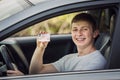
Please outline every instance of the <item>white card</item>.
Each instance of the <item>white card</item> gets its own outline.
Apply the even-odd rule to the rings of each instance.
[[[45,41],[49,42],[50,40],[50,34],[46,33],[48,34],[39,34],[38,36],[38,40],[42,42],[46,42]]]

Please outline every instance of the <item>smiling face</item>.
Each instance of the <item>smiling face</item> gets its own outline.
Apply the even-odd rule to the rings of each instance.
[[[80,20],[82,21],[73,22],[72,25],[72,32],[71,30],[73,42],[77,45],[77,47],[85,48],[86,47],[93,46],[94,42],[94,40],[97,36],[98,35],[98,31],[97,30],[93,31],[92,26],[89,22],[85,21],[84,21]]]

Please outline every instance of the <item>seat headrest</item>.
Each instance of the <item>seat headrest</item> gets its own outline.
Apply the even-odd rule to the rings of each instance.
[[[106,45],[107,47],[110,41],[110,34],[108,33],[100,33],[95,42],[95,47],[96,45],[97,50],[101,50],[99,51],[104,55],[106,47]]]

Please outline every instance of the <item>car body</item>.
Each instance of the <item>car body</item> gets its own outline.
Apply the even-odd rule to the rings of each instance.
[[[67,1],[61,0],[50,0],[52,1],[47,1],[37,4],[14,15],[1,21],[0,22],[0,45],[6,45],[10,50],[11,54],[14,58],[16,62],[15,63],[21,71],[22,71],[27,75],[21,76],[16,76],[10,77],[4,76],[0,77],[0,79],[7,80],[9,79],[14,80],[42,80],[62,80],[60,79],[78,80],[82,79],[83,80],[116,80],[120,79],[120,65],[119,61],[120,57],[120,45],[119,40],[120,42],[120,35],[119,37],[120,31],[120,26],[119,28],[120,22],[120,0],[105,0],[89,1],[73,0],[65,0]],[[33,75],[29,75],[28,72],[30,61],[34,51],[36,44],[35,45],[36,40],[36,36],[18,37],[9,37],[16,33],[42,21],[47,20],[54,17],[66,14],[77,12],[79,12],[80,11],[89,12],[92,14],[96,15],[97,17],[98,26],[100,27],[100,33],[106,33],[104,34],[99,35],[103,37],[108,33],[110,38],[106,37],[108,38],[105,37],[105,42],[104,42],[103,38],[97,38],[100,39],[96,41],[96,47],[102,52],[107,54],[102,54],[106,57],[107,61],[106,69],[102,70],[81,71],[65,72],[55,73],[39,74]],[[73,42],[72,43],[71,35],[69,34],[64,34],[60,35],[51,35],[51,40],[46,50],[44,58],[44,63],[48,63],[53,62],[57,60],[67,54],[76,52],[76,48]],[[106,40],[107,38],[107,42],[106,44]]]

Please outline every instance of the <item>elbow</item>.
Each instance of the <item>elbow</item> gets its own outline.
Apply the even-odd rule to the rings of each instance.
[[[29,69],[29,74],[38,74],[42,73],[42,71],[44,67],[45,66],[39,67],[41,66],[30,66]]]
[[[39,74],[39,70],[36,68],[31,68],[30,66],[29,70],[29,74]]]

